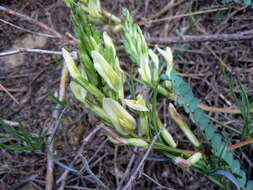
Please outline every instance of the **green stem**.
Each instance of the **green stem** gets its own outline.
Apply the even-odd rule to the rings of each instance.
[[[241,132],[240,131],[236,129],[221,122],[213,118],[208,116],[209,119],[214,122],[225,128],[230,130],[240,135],[241,135]]]

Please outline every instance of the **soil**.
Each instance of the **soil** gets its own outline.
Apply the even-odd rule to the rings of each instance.
[[[61,57],[53,55],[33,53],[24,53],[0,57],[0,82],[15,98],[19,104],[12,99],[4,90],[0,87],[0,117],[6,120],[15,121],[22,121],[31,134],[37,136],[42,129],[46,129],[52,118],[52,113],[56,105],[52,99],[52,94],[58,90],[62,66]],[[253,40],[245,40],[243,41],[227,41],[182,43],[176,44],[167,44],[173,49],[176,67],[179,72],[185,74],[184,80],[191,85],[194,95],[200,99],[201,103],[211,106],[236,108],[235,101],[232,96],[220,68],[220,61],[211,53],[210,48],[224,62],[233,75],[237,75],[248,92],[249,100],[253,101]],[[253,29],[253,7],[240,4],[233,3],[228,6],[228,10],[185,17],[149,24],[144,20],[157,13],[173,1],[147,0],[143,1],[133,0],[102,0],[102,7],[120,17],[122,8],[128,8],[138,21],[144,21],[143,30],[146,37],[166,37],[189,34],[195,35],[206,34],[236,33]],[[143,156],[143,152],[138,152],[131,147],[118,147],[113,144],[99,131],[84,148],[83,155],[88,162],[90,170],[110,189],[116,189],[131,159],[134,161],[133,166],[130,171],[130,176]],[[47,154],[45,150],[27,151],[9,151],[0,147],[0,190],[27,189],[45,189]],[[143,175],[139,176],[131,189],[173,189],[210,190],[219,188],[203,176],[189,169],[182,169],[169,161],[155,161],[151,159],[146,161],[143,171]],[[91,132],[98,122],[94,116],[74,99],[69,90],[66,98],[67,106],[56,137],[56,154],[58,159],[67,165],[72,161],[81,145],[81,140]],[[73,50],[75,47],[58,40],[36,35],[20,30],[1,21],[2,20],[35,32],[48,33],[40,28],[18,17],[0,11],[0,53],[19,48],[38,48],[48,50],[61,51],[62,46]],[[25,14],[53,28],[61,34],[69,33],[74,36],[68,9],[61,0],[0,0],[0,5]],[[193,1],[184,1],[157,17],[162,18],[174,15],[186,14],[192,11],[206,10],[224,6],[220,1],[212,1],[197,0]],[[66,181],[65,189],[104,189],[85,172],[81,176],[70,172]],[[252,160],[253,154],[253,146],[249,145],[235,151],[234,156],[239,159],[243,169],[247,174],[249,179],[253,178]],[[240,115],[217,113],[209,113],[210,116],[241,131],[243,123]],[[215,124],[217,131],[232,139],[229,143],[233,144],[240,141],[241,136]],[[173,126],[171,132],[179,139],[181,148],[189,148],[189,144],[186,138]],[[56,164],[55,173],[55,179],[59,179],[65,169]],[[236,95],[240,92],[239,86],[233,76],[232,81]],[[73,167],[79,170],[83,167],[82,160],[78,160]],[[170,101],[165,101],[161,98],[159,103],[168,105]],[[150,157],[161,158],[158,154],[152,152]],[[4,132],[0,128],[0,135]],[[122,55],[123,60],[128,60]],[[196,134],[200,134],[196,128]]]

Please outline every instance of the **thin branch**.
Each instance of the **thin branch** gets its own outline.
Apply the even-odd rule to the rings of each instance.
[[[20,18],[28,21],[37,26],[54,34],[59,38],[62,38],[62,35],[56,31],[45,24],[32,18],[28,16],[13,10],[2,6],[0,6],[0,11],[16,16]]]
[[[25,53],[25,52],[30,53],[34,53],[47,54],[51,54],[62,55],[62,52],[60,51],[54,51],[39,49],[25,48],[21,48],[19,49],[13,50],[5,52],[0,53],[0,57],[14,55],[14,54]]]
[[[98,125],[97,127],[90,132],[88,136],[84,138],[82,142],[83,142],[81,146],[76,154],[74,158],[70,164],[69,167],[72,167],[75,163],[79,157],[82,153],[84,149],[84,147],[97,132],[101,129],[101,125]],[[69,171],[70,170],[65,170],[63,174],[61,176],[57,181],[56,184],[60,183],[61,181],[61,185],[59,189],[60,190],[64,190],[66,183],[66,179],[68,175]]]
[[[166,187],[162,185],[154,179],[148,175],[144,173],[141,174],[144,176],[157,185],[158,185],[159,189],[173,190],[174,190],[174,189]]]
[[[46,34],[38,32],[35,32],[30,30],[16,25],[2,19],[0,19],[0,21],[17,29],[22,31],[30,33],[41,36],[52,38],[58,38],[58,37],[54,35]]]
[[[207,10],[199,11],[191,13],[184,14],[171,16],[159,19],[145,21],[141,21],[137,23],[140,25],[143,25],[147,23],[147,24],[160,22],[165,21],[181,18],[197,15],[204,14],[206,14],[219,11],[227,10],[230,8],[226,7],[224,7],[222,8],[211,9]]]
[[[16,98],[7,90],[9,89],[6,89],[0,82],[0,88],[4,90],[8,95],[11,99],[13,99],[14,102],[19,105],[20,104]]]
[[[228,148],[226,149],[231,151],[246,145],[253,143],[253,137],[251,138],[249,138],[241,142],[237,143],[233,145],[231,145],[227,147]]]
[[[131,168],[134,162],[136,155],[137,154],[133,154],[130,159],[128,163],[128,165],[124,173],[123,177],[122,177],[120,182],[119,183],[119,187],[118,185],[117,190],[121,190],[121,186],[122,184],[128,176]],[[136,147],[135,146],[133,151],[136,152],[138,148]]]
[[[53,119],[52,123],[50,123],[48,131],[49,131],[50,137],[48,140],[49,144],[48,145],[47,164],[46,184],[46,190],[53,190],[54,188],[54,162],[51,156],[50,157],[50,152],[53,153],[54,151],[54,141],[52,133],[53,133],[54,126],[55,120]],[[68,71],[66,65],[64,65],[64,67],[62,69],[60,85],[59,92],[59,100],[62,101],[63,101],[66,93],[66,89],[68,77]],[[53,111],[52,116],[54,118],[58,118],[59,116],[60,105],[58,104],[57,103],[57,108]]]
[[[185,35],[177,37],[165,37],[167,38],[154,37],[148,38],[148,42],[151,43],[160,44],[164,44],[183,43],[199,42],[214,41],[233,41],[244,40],[253,39],[253,29],[250,30],[238,33],[224,34],[213,34],[195,35]]]
[[[53,36],[49,34],[43,34],[44,36],[47,35],[47,37],[51,37],[59,39],[62,43],[66,43],[75,47],[76,45],[75,41],[65,39],[65,36],[64,36],[55,30],[51,28],[45,24],[30,17],[26,15],[13,10],[2,6],[0,6],[0,13],[2,10],[2,12],[18,17],[31,23],[35,25],[40,28],[50,32],[51,33],[55,35],[56,36]],[[13,24],[9,23],[8,24],[13,26]],[[7,21],[4,22],[7,24]],[[30,32],[32,31],[28,31],[26,32]],[[16,26],[15,26],[16,28],[18,27]],[[20,30],[20,27],[19,28]]]
[[[142,159],[138,165],[135,171],[132,175],[127,183],[122,189],[123,190],[128,190],[131,184],[133,183],[141,169],[141,168],[144,164],[145,161],[153,147],[153,146],[155,143],[162,130],[164,129],[166,125],[164,125],[164,126],[160,128],[159,132],[155,135],[152,141],[149,146],[148,150],[145,153]]]
[[[10,92],[22,92],[27,91],[27,88],[26,87],[22,87],[20,88],[5,88]],[[0,91],[4,91],[5,90],[0,87]],[[8,78],[9,80],[9,77]],[[0,79],[1,79],[1,78],[0,77]]]
[[[209,106],[202,104],[198,104],[198,107],[204,110],[205,111],[216,112],[223,113],[236,114],[240,114],[241,112],[241,110],[237,108],[222,108]],[[168,97],[169,97],[170,100],[176,101],[177,97],[175,94],[171,93],[170,92],[169,96],[165,96]],[[249,111],[251,113],[253,113],[253,107],[251,107]]]
[[[173,0],[172,1],[168,3],[165,7],[153,15],[152,15],[146,20],[151,20],[158,17],[163,14],[174,8],[184,2],[186,0],[176,0],[178,1]]]

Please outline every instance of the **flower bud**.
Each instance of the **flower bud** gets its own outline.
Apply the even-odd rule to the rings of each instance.
[[[117,102],[114,100],[110,98],[104,98],[103,101],[103,108],[105,112],[108,116],[112,122],[116,130],[122,135],[128,135],[132,133],[136,127],[136,122],[134,118]]]
[[[157,55],[150,49],[147,51],[149,52],[149,56],[150,56],[153,63],[151,69],[152,67],[152,78],[154,81],[158,81],[159,79],[159,60]]]
[[[137,100],[132,100],[124,99],[124,101],[128,107],[129,107],[135,110],[140,111],[149,111],[147,107],[146,106],[145,101],[142,95],[138,95],[137,98]]]
[[[65,62],[64,62],[66,65],[71,76],[71,77],[76,79],[82,76],[81,75],[81,74],[79,70],[75,64],[73,59],[68,51],[67,51],[63,48],[62,47],[62,51]]]
[[[138,70],[140,74],[142,79],[147,83],[151,85],[152,83],[152,79],[151,72],[149,64],[149,60],[147,56],[146,58],[142,53],[140,56],[140,68]]]
[[[141,112],[139,113],[140,127],[139,125],[140,132],[143,136],[149,138],[149,125],[147,112]]]
[[[112,40],[109,35],[105,32],[103,32],[103,38],[105,46],[107,49],[111,49],[112,51],[112,55],[114,59],[116,56],[116,50]]]
[[[68,8],[69,7],[70,8],[72,6],[73,2],[73,0],[64,0],[64,1]]]
[[[198,162],[202,157],[202,154],[200,152],[196,152],[198,153],[195,153],[190,157],[186,160],[180,157],[177,157],[174,159],[175,163],[180,165],[181,167],[186,168],[191,166]]]
[[[97,18],[101,17],[101,9],[100,0],[88,0],[88,8],[90,16]]]
[[[79,101],[84,103],[86,95],[87,95],[87,91],[82,87],[80,85],[73,81],[71,81],[70,84],[70,88],[73,93],[75,96]]]
[[[142,148],[147,149],[149,145],[147,142],[140,138],[124,138],[125,141],[128,141],[124,144],[129,145],[130,145]]]
[[[177,146],[177,145],[172,136],[166,128],[165,128],[161,131],[161,135],[167,144],[168,143],[171,147],[176,148]],[[157,117],[157,125],[158,125],[160,129],[161,127],[162,129],[163,125],[159,117]]]
[[[112,65],[109,64],[104,58],[101,54],[96,51],[92,51],[91,54],[92,57],[94,62],[94,66],[96,70],[100,75],[106,82],[109,86],[112,89],[116,92],[123,86],[122,83],[121,77],[114,71]]]
[[[161,49],[157,47],[157,48],[159,52],[164,58],[167,64],[166,74],[170,77],[170,74],[172,70],[174,65],[173,60],[173,55],[170,47],[168,47],[164,50]]]
[[[92,36],[89,36],[90,41],[89,42],[91,46],[92,44],[92,50],[97,51],[99,51],[99,47],[100,48],[98,43],[96,41]]]
[[[176,110],[174,106],[172,105],[174,104],[170,104],[169,107],[169,112],[172,119],[177,125],[184,133],[186,136],[192,143],[195,147],[200,147],[201,145],[200,143],[187,124],[184,120]]]

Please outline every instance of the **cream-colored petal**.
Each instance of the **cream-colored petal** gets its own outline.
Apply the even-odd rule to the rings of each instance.
[[[120,76],[114,71],[112,67],[104,58],[101,54],[96,51],[92,51],[91,54],[92,57],[94,62],[94,66],[97,71],[100,75],[106,82],[109,86],[110,88],[117,92],[119,88],[120,87],[122,82]]]
[[[116,101],[110,98],[104,98],[103,101],[103,108],[105,112],[106,113],[107,113],[113,124],[115,128],[120,134],[125,135],[132,133],[136,126],[136,122],[134,118]]]
[[[157,48],[159,52],[164,58],[166,60],[167,64],[171,64],[169,65],[173,64],[173,55],[170,47],[168,47],[164,50],[160,49],[158,46]]]
[[[62,51],[65,62],[64,62],[66,65],[71,76],[72,77],[76,79],[77,78],[81,76],[81,74],[79,70],[75,64],[73,59],[68,51],[67,51],[63,48],[62,47]]]
[[[105,32],[103,32],[103,38],[106,48],[112,48],[113,52],[113,56],[115,57],[116,56],[116,52],[115,47],[112,40],[109,35]]]
[[[147,57],[146,57],[142,54],[141,53],[140,60],[140,68],[138,70],[142,78],[145,82],[150,83],[152,79],[151,78],[151,71],[149,65],[149,61]]]
[[[128,107],[129,107],[135,110],[140,111],[149,111],[147,107],[146,108],[145,100],[144,100],[142,95],[139,94],[137,97],[137,100],[134,100],[124,99],[124,101]]]
[[[149,55],[151,58],[154,64],[155,68],[155,69],[159,69],[159,61],[158,57],[154,52],[153,50],[149,49],[148,52],[149,50]]]
[[[78,100],[82,102],[84,102],[85,98],[87,95],[87,91],[82,87],[80,85],[73,81],[71,81],[70,84],[70,88],[73,93]]]
[[[135,102],[137,101],[133,100],[129,100],[125,99],[124,101],[128,107],[129,107],[135,110],[140,111],[149,111],[147,107],[144,105],[142,105]]]

